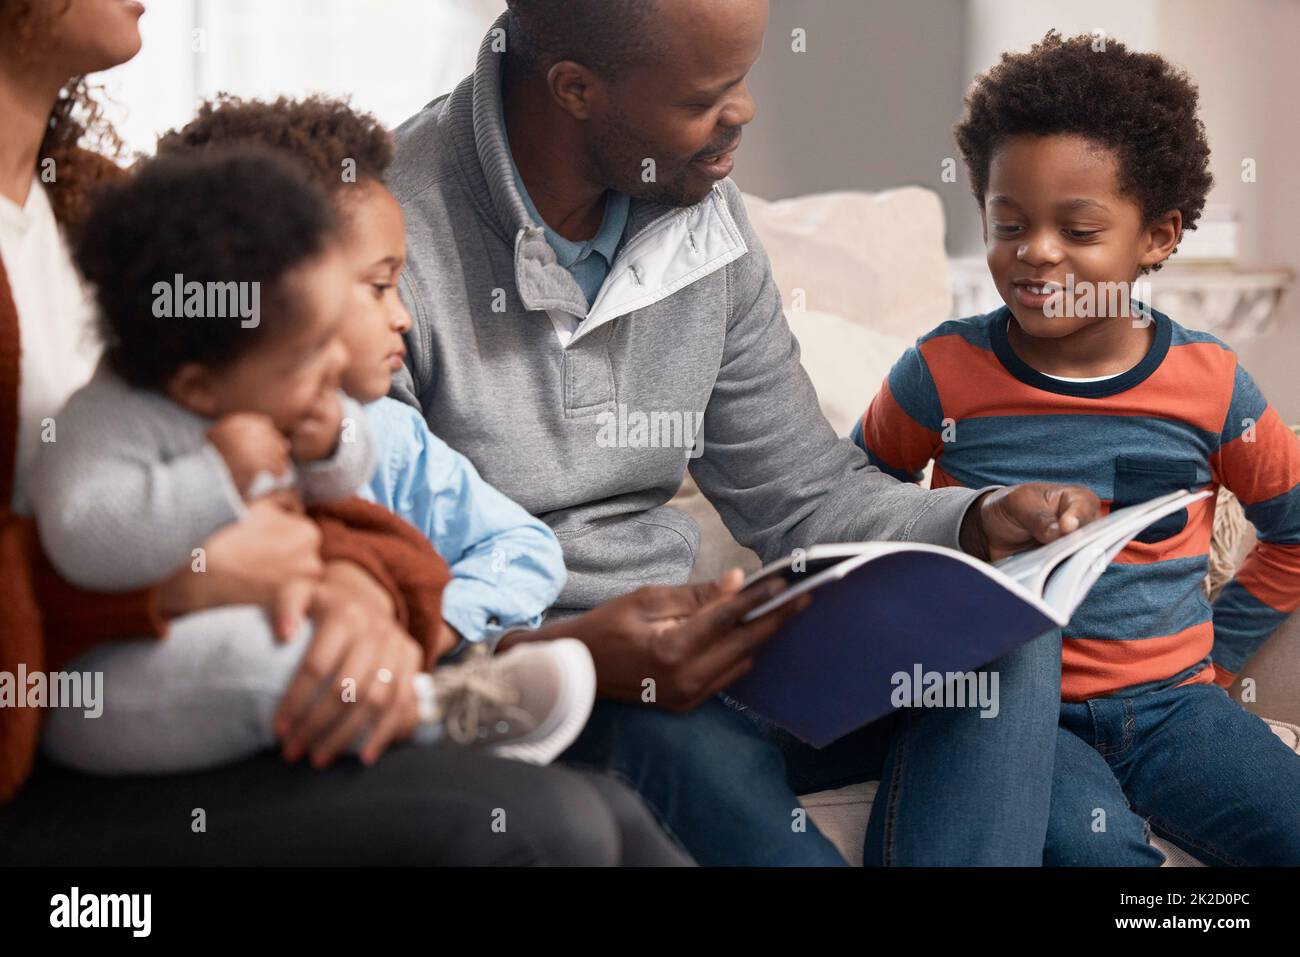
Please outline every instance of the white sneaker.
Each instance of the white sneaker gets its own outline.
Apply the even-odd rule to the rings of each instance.
[[[549,764],[575,740],[587,722],[595,699],[596,677],[590,653],[584,643],[570,637],[551,641],[524,642],[494,657],[481,646],[471,647],[467,661],[438,668],[433,671],[437,717],[452,740],[467,746],[483,747],[502,757],[540,765]]]

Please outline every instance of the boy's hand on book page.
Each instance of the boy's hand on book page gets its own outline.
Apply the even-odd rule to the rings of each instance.
[[[637,702],[674,711],[689,711],[739,679],[751,667],[753,656],[790,616],[808,606],[810,595],[791,602],[748,624],[740,623],[745,615],[786,588],[784,581],[768,581],[741,592],[743,574],[736,568],[715,581],[681,586],[646,586],[575,617],[548,624],[534,632],[508,634],[509,641],[575,637],[587,644],[596,665],[599,698]]]
[[[993,562],[1033,547],[1050,542],[1095,520],[1100,515],[1100,502],[1095,494],[1085,487],[1037,483],[1027,483],[993,490],[982,495],[967,511],[960,533],[961,548],[969,554]]]

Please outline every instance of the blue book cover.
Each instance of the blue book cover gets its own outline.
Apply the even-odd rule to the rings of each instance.
[[[810,606],[796,615],[756,654],[752,669],[726,691],[728,695],[812,745],[821,747],[901,707],[925,706],[936,699],[946,706],[978,707],[986,713],[997,708],[997,677],[978,670],[1014,649],[1066,623],[1108,564],[1142,528],[1211,493],[1178,492],[1115,512],[1049,544],[991,565],[951,549],[925,544],[884,542],[817,546],[760,570],[747,584],[778,574],[792,586],[746,618],[752,620],[806,591],[814,594]]]

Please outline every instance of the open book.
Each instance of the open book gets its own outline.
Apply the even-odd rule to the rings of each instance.
[[[920,543],[878,542],[818,545],[762,568],[745,583],[746,587],[774,575],[788,580],[790,588],[746,616],[749,621],[807,592],[816,592],[810,606],[792,618],[756,656],[752,670],[725,693],[811,744],[821,747],[899,707],[956,706],[955,696],[965,695],[965,706],[978,706],[991,717],[996,713],[996,677],[968,674],[1051,629],[1065,625],[1112,560],[1146,527],[1212,494],[1207,491],[1180,491],[1118,510],[1051,543],[990,564],[953,549]]]

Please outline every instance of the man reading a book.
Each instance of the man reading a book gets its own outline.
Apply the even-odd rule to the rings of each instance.
[[[1047,636],[997,662],[1002,700],[996,720],[964,708],[896,716],[790,768],[750,719],[717,699],[798,604],[744,625],[739,619],[774,593],[768,587],[740,594],[738,571],[708,585],[686,585],[700,534],[688,517],[665,506],[689,471],[737,539],[768,560],[818,542],[887,539],[932,542],[994,558],[1058,536],[1096,517],[1098,499],[1083,488],[1031,483],[1014,488],[925,490],[883,474],[827,424],[800,361],[766,257],[730,176],[743,128],[756,113],[745,78],[762,50],[767,0],[509,0],[509,8],[485,38],[472,77],[401,125],[389,183],[406,213],[409,255],[401,292],[414,321],[395,394],[422,409],[432,429],[558,534],[569,570],[568,584],[541,630],[499,636],[500,644],[566,634],[586,641],[597,665],[601,698],[584,733],[562,760],[613,770],[635,785],[696,859],[705,864],[836,864],[841,855],[803,816],[795,791],[881,778],[866,845],[869,863],[1038,864],[1046,829],[1060,646]],[[703,422],[691,448],[600,440],[605,423],[621,409]]]

